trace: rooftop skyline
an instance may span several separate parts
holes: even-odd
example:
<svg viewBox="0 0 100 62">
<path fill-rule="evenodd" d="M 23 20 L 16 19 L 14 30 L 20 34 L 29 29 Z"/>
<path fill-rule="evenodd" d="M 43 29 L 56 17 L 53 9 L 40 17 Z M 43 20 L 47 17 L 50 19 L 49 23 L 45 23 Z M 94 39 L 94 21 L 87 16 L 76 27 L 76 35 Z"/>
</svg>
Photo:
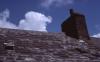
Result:
<svg viewBox="0 0 100 62">
<path fill-rule="evenodd" d="M 8 0 L 10 1 L 6 0 L 0 0 L 0 16 L 3 16 L 1 17 L 0 18 L 0 27 L 7 28 L 11 28 L 30 30 L 36 31 L 40 31 L 57 32 L 61 32 L 61 23 L 66 19 L 69 17 L 69 9 L 72 8 L 77 12 L 78 12 L 85 15 L 86 16 L 86 20 L 88 28 L 88 29 L 90 36 L 95 35 L 95 37 L 100 37 L 100 20 L 99 22 L 100 18 L 100 11 L 99 13 L 100 9 L 99 7 L 100 5 L 100 0 Z"/>
</svg>

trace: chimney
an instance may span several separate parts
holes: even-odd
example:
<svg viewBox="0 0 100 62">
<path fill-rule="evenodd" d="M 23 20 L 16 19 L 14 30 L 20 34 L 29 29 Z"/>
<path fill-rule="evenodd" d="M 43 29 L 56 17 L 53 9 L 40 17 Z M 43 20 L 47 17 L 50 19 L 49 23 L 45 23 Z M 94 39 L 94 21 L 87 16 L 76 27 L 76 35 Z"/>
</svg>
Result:
<svg viewBox="0 0 100 62">
<path fill-rule="evenodd" d="M 61 24 L 62 29 L 62 33 L 63 32 L 67 35 L 74 38 L 79 39 L 85 39 L 89 40 L 91 38 L 89 36 L 87 27 L 85 17 L 84 15 L 76 12 L 75 13 L 73 9 L 69 9 L 71 10 L 69 11 L 71 16 L 67 19 Z"/>
<path fill-rule="evenodd" d="M 73 15 L 74 14 L 74 10 L 72 9 L 70 9 L 70 15 Z"/>
</svg>

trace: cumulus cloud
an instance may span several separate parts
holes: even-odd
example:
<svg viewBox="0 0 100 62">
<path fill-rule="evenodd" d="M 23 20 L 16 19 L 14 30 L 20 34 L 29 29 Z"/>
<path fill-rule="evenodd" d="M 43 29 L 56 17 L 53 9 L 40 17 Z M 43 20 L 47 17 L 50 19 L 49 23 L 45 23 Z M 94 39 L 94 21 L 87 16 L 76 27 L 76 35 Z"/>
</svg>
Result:
<svg viewBox="0 0 100 62">
<path fill-rule="evenodd" d="M 12 23 L 6 20 L 9 18 L 10 14 L 9 10 L 7 9 L 5 10 L 4 11 L 0 13 L 0 27 L 5 28 L 10 28 L 17 29 L 17 26 Z"/>
<path fill-rule="evenodd" d="M 7 20 L 8 19 L 10 14 L 9 10 L 6 10 L 0 13 L 0 27 L 5 28 L 18 29 L 28 30 L 39 31 L 47 31 L 47 24 L 50 23 L 51 23 L 52 18 L 50 16 L 46 16 L 43 14 L 38 12 L 32 11 L 30 11 L 25 14 L 25 18 L 20 20 L 18 26 L 16 26 L 16 25 L 12 23 Z"/>
<path fill-rule="evenodd" d="M 38 12 L 30 11 L 31 12 L 27 12 L 25 15 L 25 19 L 20 20 L 19 24 L 19 28 L 22 29 L 28 30 L 41 31 L 47 31 L 47 28 L 46 30 L 47 23 L 51 23 L 51 17 L 49 15 L 48 17 L 43 14 Z"/>
<path fill-rule="evenodd" d="M 100 38 L 100 33 L 97 34 L 92 36 L 93 37 Z"/>
<path fill-rule="evenodd" d="M 74 0 L 43 0 L 41 4 L 43 7 L 49 7 L 53 5 L 56 6 L 61 6 L 71 4 L 75 3 L 74 2 Z"/>
<path fill-rule="evenodd" d="M 99 29 L 100 25 L 98 24 L 95 25 L 96 30 L 100 31 L 100 27 Z M 100 38 L 100 33 L 98 33 L 92 36 L 93 37 Z"/>
</svg>

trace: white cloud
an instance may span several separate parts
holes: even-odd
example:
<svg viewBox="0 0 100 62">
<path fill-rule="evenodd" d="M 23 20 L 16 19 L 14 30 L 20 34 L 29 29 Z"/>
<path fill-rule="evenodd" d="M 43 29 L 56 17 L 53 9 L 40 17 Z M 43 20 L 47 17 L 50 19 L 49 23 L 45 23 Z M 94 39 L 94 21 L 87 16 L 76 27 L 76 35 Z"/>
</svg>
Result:
<svg viewBox="0 0 100 62">
<path fill-rule="evenodd" d="M 52 18 L 49 16 L 45 16 L 44 14 L 37 12 L 31 11 L 26 13 L 25 15 L 25 19 L 23 19 L 19 21 L 19 25 L 17 27 L 16 25 L 12 23 L 7 20 L 8 19 L 10 14 L 9 11 L 10 10 L 6 10 L 1 13 L 0 14 L 0 26 L 1 28 L 5 28 L 18 29 L 28 30 L 39 31 L 47 31 L 47 24 L 50 23 L 51 23 Z"/>
<path fill-rule="evenodd" d="M 61 6 L 71 4 L 75 3 L 74 2 L 74 0 L 42 0 L 44 1 L 40 4 L 44 7 L 48 7 L 47 8 L 53 5 L 56 6 Z"/>
<path fill-rule="evenodd" d="M 46 29 L 47 23 L 51 23 L 51 18 L 44 15 L 44 14 L 32 11 L 28 12 L 25 14 L 25 19 L 22 19 L 19 23 L 19 28 L 22 29 L 28 30 L 41 31 L 48 31 Z"/>
<path fill-rule="evenodd" d="M 10 14 L 9 10 L 7 9 L 5 10 L 4 11 L 0 13 L 0 27 L 4 28 L 8 28 L 17 29 L 17 26 L 12 23 L 6 20 L 9 18 Z"/>
<path fill-rule="evenodd" d="M 100 38 L 100 33 L 97 34 L 92 36 L 93 37 Z"/>
</svg>

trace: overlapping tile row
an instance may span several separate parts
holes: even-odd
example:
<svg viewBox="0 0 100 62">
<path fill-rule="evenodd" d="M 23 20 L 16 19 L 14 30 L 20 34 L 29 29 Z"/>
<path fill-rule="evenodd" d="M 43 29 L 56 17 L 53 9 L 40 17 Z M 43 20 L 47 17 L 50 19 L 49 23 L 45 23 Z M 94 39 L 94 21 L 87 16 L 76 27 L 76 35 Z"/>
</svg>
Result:
<svg viewBox="0 0 100 62">
<path fill-rule="evenodd" d="M 53 33 L 47 32 L 49 33 L 43 32 L 36 32 L 20 30 L 6 29 L 1 28 L 0 31 L 0 62 L 100 62 L 100 50 L 93 46 L 95 48 L 91 48 L 87 43 L 83 42 L 79 42 L 79 40 L 72 38 L 71 38 L 67 36 L 63 33 Z"/>
</svg>

